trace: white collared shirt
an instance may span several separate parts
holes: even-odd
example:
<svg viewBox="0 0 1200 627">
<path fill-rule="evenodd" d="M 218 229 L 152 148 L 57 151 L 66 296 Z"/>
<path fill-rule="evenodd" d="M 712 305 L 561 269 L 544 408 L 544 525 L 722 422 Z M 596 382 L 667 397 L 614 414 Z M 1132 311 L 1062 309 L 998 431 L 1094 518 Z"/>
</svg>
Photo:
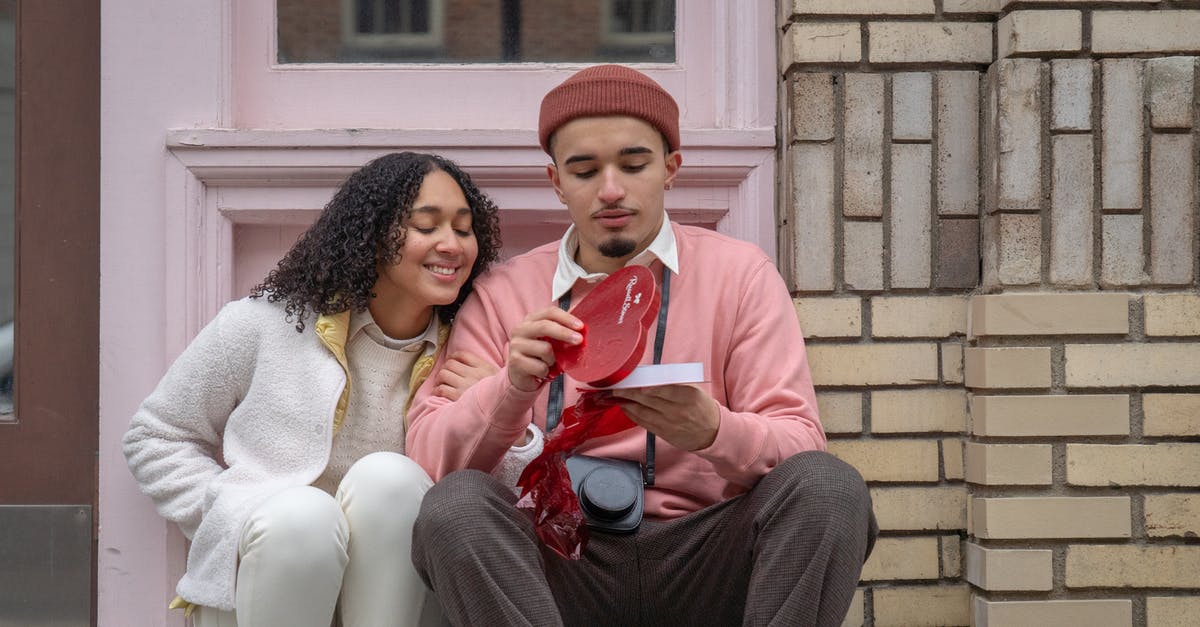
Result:
<svg viewBox="0 0 1200 627">
<path fill-rule="evenodd" d="M 436 350 L 438 340 L 438 317 L 436 311 L 431 315 L 429 323 L 423 333 L 413 338 L 401 339 L 392 338 L 386 335 L 374 320 L 368 309 L 361 312 L 356 311 L 351 313 L 347 338 L 347 345 L 351 342 L 359 332 L 364 332 L 374 341 L 381 346 L 394 350 L 408 350 L 412 352 L 422 352 Z"/>
<path fill-rule="evenodd" d="M 557 300 L 570 291 L 579 279 L 593 284 L 607 277 L 608 273 L 589 273 L 575 261 L 575 255 L 578 250 L 579 242 L 577 231 L 573 223 L 561 239 L 558 251 L 558 261 L 552 285 L 552 299 Z M 674 273 L 678 275 L 678 252 L 676 240 L 669 218 L 664 211 L 662 224 L 659 231 L 648 247 L 629 261 L 625 266 L 634 265 L 649 266 L 656 258 Z"/>
</svg>

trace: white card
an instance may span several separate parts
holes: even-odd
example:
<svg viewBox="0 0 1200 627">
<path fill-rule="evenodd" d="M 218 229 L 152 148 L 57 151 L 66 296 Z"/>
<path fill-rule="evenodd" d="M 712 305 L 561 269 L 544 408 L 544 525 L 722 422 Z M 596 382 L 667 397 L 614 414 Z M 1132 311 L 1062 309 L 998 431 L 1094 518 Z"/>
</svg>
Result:
<svg viewBox="0 0 1200 627">
<path fill-rule="evenodd" d="M 705 381 L 703 362 L 688 362 L 686 363 L 656 364 L 639 365 L 626 377 L 614 385 L 597 389 L 620 389 L 649 387 L 673 384 L 679 384 L 700 383 Z"/>
</svg>

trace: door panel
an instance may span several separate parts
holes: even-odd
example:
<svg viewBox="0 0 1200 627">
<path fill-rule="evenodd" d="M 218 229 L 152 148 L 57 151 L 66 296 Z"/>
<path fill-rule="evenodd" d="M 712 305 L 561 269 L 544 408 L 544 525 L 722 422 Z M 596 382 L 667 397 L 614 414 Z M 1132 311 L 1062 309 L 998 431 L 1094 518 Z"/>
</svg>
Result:
<svg viewBox="0 0 1200 627">
<path fill-rule="evenodd" d="M 0 423 L 0 625 L 85 625 L 95 623 L 95 520 L 98 422 L 99 200 L 99 0 L 84 0 L 70 3 L 23 0 L 16 7 L 16 47 L 15 324 L 15 410 L 11 419 Z"/>
</svg>

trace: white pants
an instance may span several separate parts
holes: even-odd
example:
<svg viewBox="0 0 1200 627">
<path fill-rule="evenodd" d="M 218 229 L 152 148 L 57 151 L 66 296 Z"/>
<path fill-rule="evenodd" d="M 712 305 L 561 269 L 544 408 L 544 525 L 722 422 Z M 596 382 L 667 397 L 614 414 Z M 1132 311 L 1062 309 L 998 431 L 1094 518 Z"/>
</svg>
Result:
<svg viewBox="0 0 1200 627">
<path fill-rule="evenodd" d="M 436 603 L 413 568 L 410 558 L 413 526 L 422 498 L 433 482 L 418 464 L 403 455 L 380 451 L 364 457 L 351 467 L 333 497 L 312 486 L 293 487 L 272 497 L 254 511 L 241 532 L 236 589 L 236 613 L 200 607 L 195 622 L 196 627 L 329 626 L 340 601 L 340 616 L 343 627 L 437 624 L 441 621 L 437 606 L 425 610 L 426 600 Z"/>
</svg>

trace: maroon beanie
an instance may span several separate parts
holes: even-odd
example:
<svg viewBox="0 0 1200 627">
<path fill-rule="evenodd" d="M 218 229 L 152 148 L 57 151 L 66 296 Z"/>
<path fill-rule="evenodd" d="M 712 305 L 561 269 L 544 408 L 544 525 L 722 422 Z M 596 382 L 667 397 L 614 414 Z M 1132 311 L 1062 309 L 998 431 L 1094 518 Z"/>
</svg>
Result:
<svg viewBox="0 0 1200 627">
<path fill-rule="evenodd" d="M 549 154 L 549 137 L 562 125 L 574 119 L 584 117 L 622 115 L 640 118 L 656 128 L 666 140 L 670 151 L 678 150 L 680 141 L 678 107 L 675 101 L 658 83 L 639 71 L 624 66 L 608 64 L 590 67 L 576 73 L 546 94 L 541 105 L 538 134 L 541 147 Z"/>
</svg>

